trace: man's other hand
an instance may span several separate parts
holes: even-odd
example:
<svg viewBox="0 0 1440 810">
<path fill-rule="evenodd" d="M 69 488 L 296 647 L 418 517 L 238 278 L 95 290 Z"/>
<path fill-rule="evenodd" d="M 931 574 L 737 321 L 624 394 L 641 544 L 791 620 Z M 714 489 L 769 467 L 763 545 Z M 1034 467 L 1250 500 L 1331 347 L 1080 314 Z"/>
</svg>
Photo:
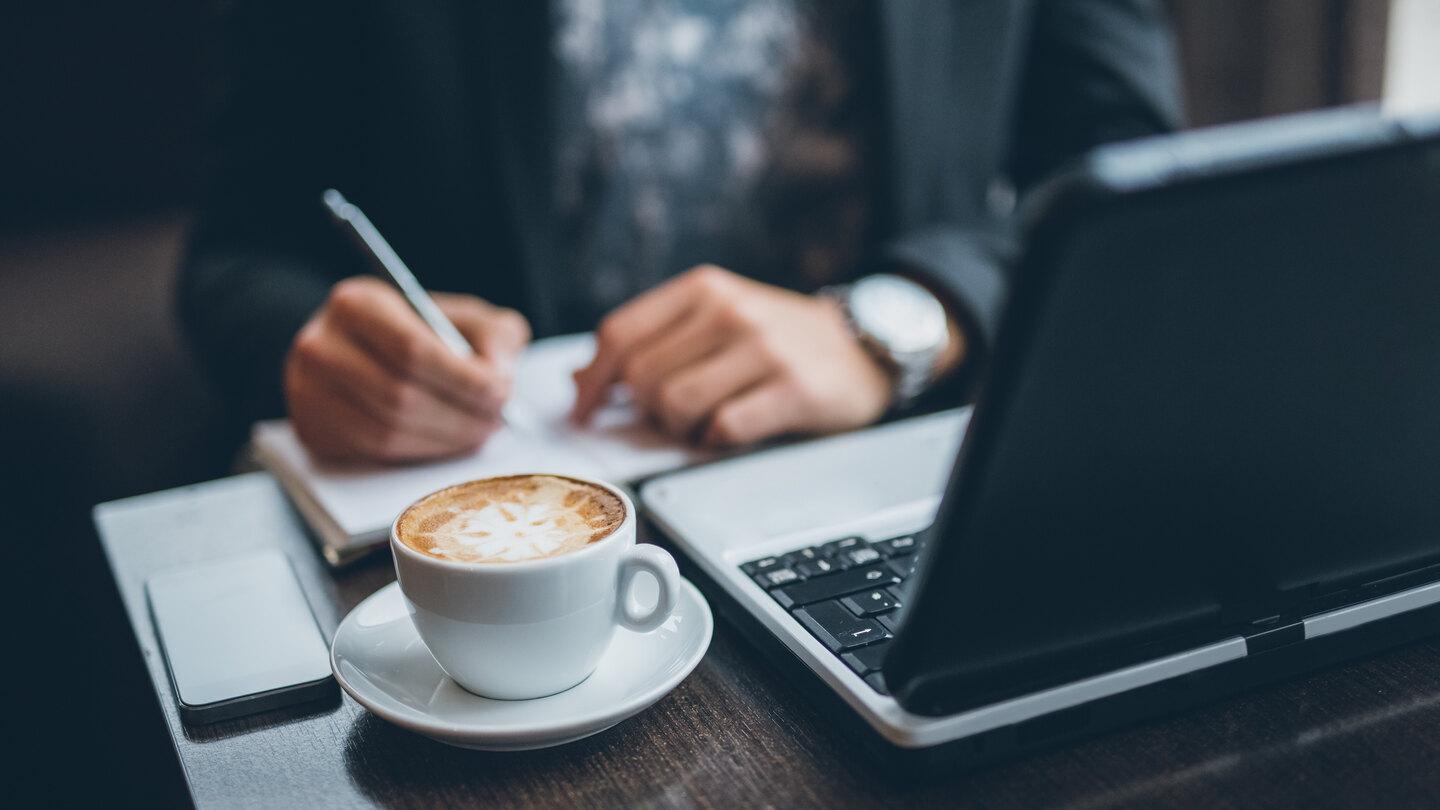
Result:
<svg viewBox="0 0 1440 810">
<path fill-rule="evenodd" d="M 330 459 L 399 463 L 456 455 L 478 449 L 501 424 L 500 411 L 510 391 L 512 364 L 531 336 L 524 317 L 469 295 L 435 294 L 434 300 L 476 350 L 474 357 L 462 358 L 453 353 L 410 307 L 398 291 L 376 278 L 357 277 L 336 283 L 327 302 L 297 334 L 284 365 L 284 391 L 290 416 L 299 437 L 315 455 Z"/>
<path fill-rule="evenodd" d="M 589 366 L 576 372 L 577 396 L 573 417 L 583 424 L 603 401 L 613 383 L 627 383 L 636 402 L 670 434 L 716 446 L 746 444 L 782 434 L 832 432 L 868 424 L 882 415 L 891 401 L 892 381 L 888 372 L 856 341 L 837 302 L 825 297 L 808 296 L 753 281 L 708 264 L 696 268 L 640 296 L 610 314 L 597 330 L 597 354 Z"/>
</svg>

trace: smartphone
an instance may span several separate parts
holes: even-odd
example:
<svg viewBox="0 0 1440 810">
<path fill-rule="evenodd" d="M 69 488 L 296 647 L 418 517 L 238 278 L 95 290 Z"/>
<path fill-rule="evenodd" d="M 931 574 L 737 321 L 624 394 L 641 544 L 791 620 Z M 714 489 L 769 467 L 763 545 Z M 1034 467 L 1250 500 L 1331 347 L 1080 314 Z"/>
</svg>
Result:
<svg viewBox="0 0 1440 810">
<path fill-rule="evenodd" d="M 338 697 L 329 664 L 328 647 L 288 559 L 279 550 L 267 550 L 188 566 L 156 574 L 145 583 L 148 601 L 183 720 L 188 724 L 204 724 L 299 703 Z"/>
</svg>

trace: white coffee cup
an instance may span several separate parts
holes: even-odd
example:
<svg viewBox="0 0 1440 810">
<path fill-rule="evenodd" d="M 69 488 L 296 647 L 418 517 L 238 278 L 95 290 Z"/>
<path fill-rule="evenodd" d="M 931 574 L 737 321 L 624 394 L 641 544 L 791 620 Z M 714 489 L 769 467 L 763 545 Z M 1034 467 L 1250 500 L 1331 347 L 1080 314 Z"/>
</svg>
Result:
<svg viewBox="0 0 1440 810">
<path fill-rule="evenodd" d="M 397 535 L 398 517 L 389 534 L 398 580 L 415 628 L 439 666 L 463 688 L 478 695 L 500 699 L 528 699 L 554 694 L 575 686 L 592 674 L 618 627 L 648 633 L 667 621 L 678 599 L 681 578 L 672 556 L 656 546 L 636 543 L 636 518 L 633 503 L 622 490 L 602 482 L 587 480 L 618 495 L 625 508 L 624 522 L 610 534 L 576 551 L 545 558 L 504 563 L 460 562 L 428 556 L 404 544 Z M 646 612 L 633 597 L 636 574 L 650 572 L 659 584 L 657 603 Z"/>
</svg>

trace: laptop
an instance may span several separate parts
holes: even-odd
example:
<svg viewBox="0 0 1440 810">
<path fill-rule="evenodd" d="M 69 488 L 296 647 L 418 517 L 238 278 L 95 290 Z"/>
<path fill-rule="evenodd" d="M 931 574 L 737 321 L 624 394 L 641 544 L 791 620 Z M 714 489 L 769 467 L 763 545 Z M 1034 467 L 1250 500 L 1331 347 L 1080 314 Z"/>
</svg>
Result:
<svg viewBox="0 0 1440 810">
<path fill-rule="evenodd" d="M 1103 147 L 1037 195 L 1024 213 L 1022 255 L 974 410 L 949 411 L 662 475 L 640 487 L 641 507 L 673 542 L 721 611 L 865 739 L 903 763 L 975 764 L 1075 739 L 1411 640 L 1440 629 L 1440 175 L 1440 118 L 1387 120 L 1372 108 L 1349 108 Z"/>
</svg>

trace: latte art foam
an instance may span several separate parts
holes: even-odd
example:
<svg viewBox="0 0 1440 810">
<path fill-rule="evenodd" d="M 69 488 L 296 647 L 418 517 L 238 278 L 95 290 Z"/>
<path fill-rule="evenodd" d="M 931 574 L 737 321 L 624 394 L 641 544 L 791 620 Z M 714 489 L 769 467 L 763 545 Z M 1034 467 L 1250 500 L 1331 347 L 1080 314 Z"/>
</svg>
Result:
<svg viewBox="0 0 1440 810">
<path fill-rule="evenodd" d="M 519 475 L 473 481 L 436 492 L 408 508 L 397 523 L 397 536 L 406 546 L 432 557 L 470 563 L 503 563 L 545 558 L 576 551 L 613 533 L 625 520 L 625 506 L 613 492 L 596 485 L 559 476 L 543 475 Z"/>
</svg>

